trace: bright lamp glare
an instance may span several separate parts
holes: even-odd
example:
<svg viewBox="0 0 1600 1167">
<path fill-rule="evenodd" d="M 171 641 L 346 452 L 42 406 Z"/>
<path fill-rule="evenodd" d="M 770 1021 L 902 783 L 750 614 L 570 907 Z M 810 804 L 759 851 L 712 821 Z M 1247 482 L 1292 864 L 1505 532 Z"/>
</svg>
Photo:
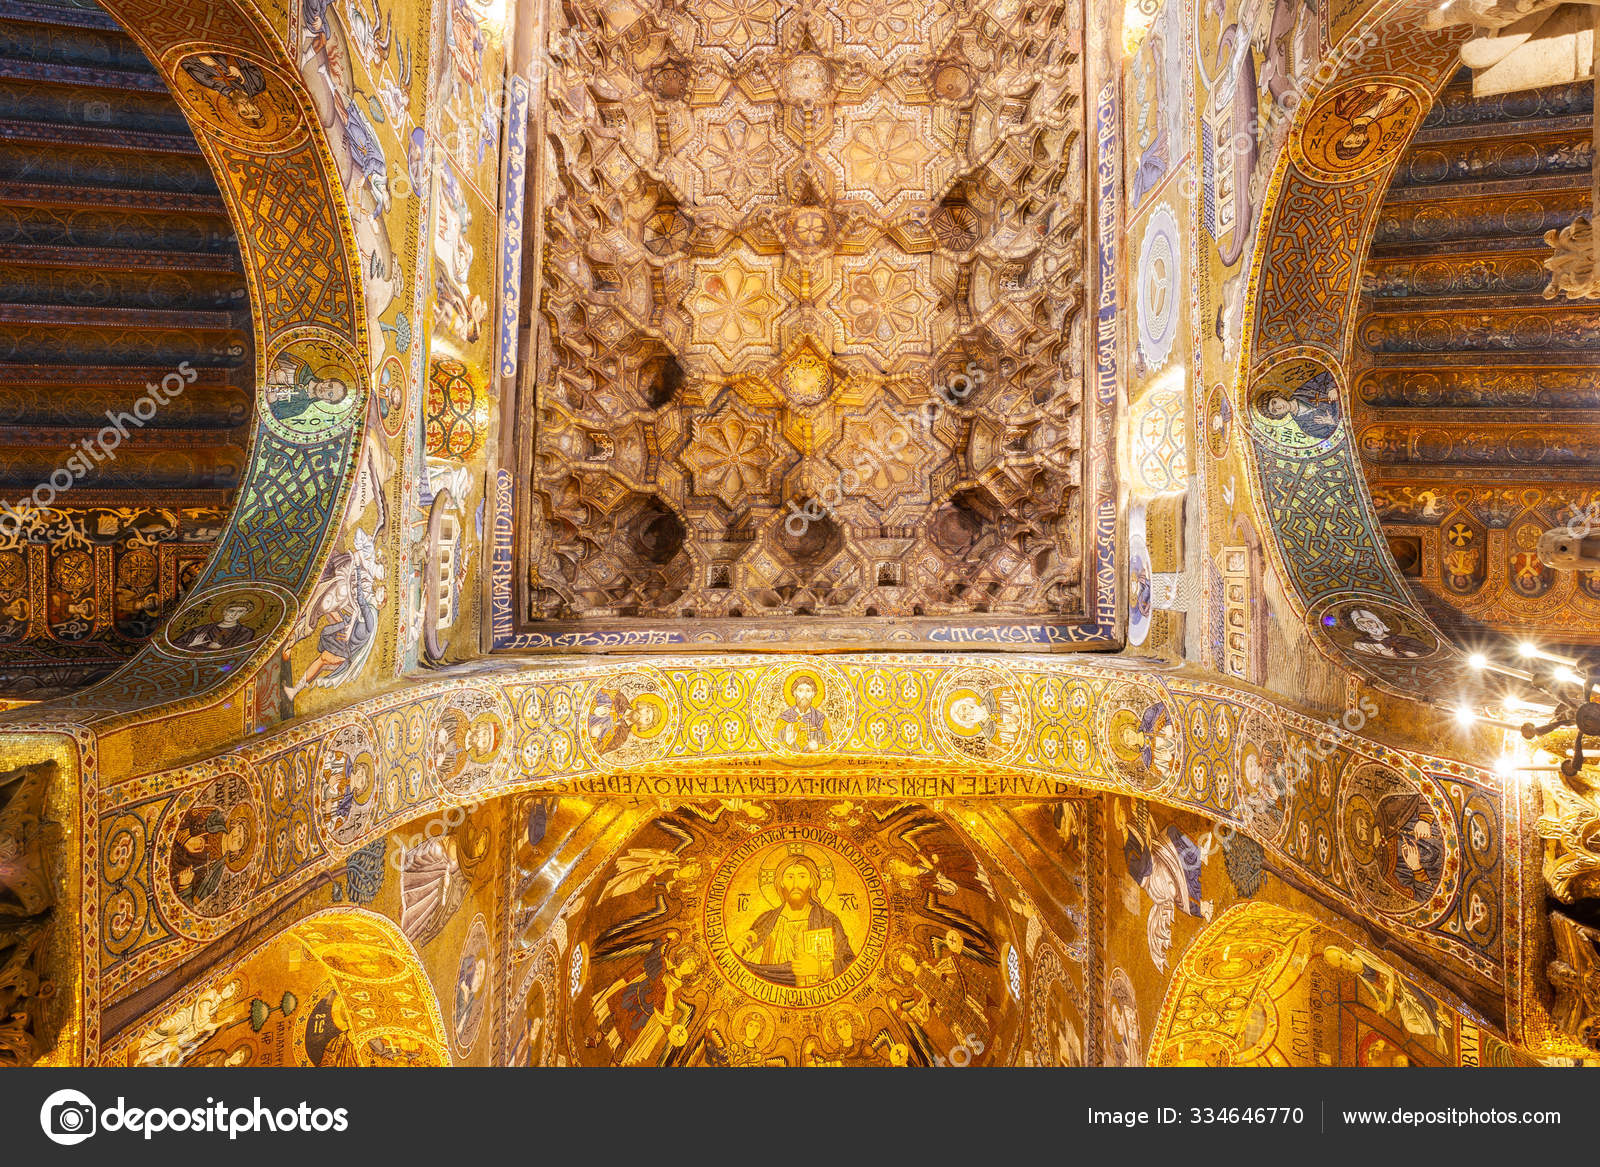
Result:
<svg viewBox="0 0 1600 1167">
<path fill-rule="evenodd" d="M 1468 663 L 1473 669 L 1480 670 L 1487 668 L 1489 662 L 1485 654 L 1481 653 L 1473 653 L 1468 658 Z"/>
<path fill-rule="evenodd" d="M 1553 675 L 1559 681 L 1569 684 L 1582 684 L 1584 679 L 1570 668 L 1563 667 L 1556 670 Z"/>
<path fill-rule="evenodd" d="M 1476 715 L 1471 709 L 1464 707 L 1460 707 L 1455 712 L 1455 719 L 1458 724 L 1464 727 L 1471 726 L 1477 720 Z"/>
<path fill-rule="evenodd" d="M 1515 765 L 1513 758 L 1503 756 L 1495 761 L 1493 768 L 1495 774 L 1503 778 L 1508 777 L 1514 773 Z"/>
<path fill-rule="evenodd" d="M 1539 656 L 1539 649 L 1537 645 L 1530 641 L 1522 641 L 1518 646 L 1518 654 L 1524 658 L 1533 658 Z"/>
</svg>

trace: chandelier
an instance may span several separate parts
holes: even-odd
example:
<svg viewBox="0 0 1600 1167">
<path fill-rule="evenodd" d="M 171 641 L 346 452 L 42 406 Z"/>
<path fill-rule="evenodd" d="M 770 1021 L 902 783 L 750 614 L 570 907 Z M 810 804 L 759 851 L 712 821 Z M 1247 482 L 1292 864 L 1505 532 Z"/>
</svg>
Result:
<svg viewBox="0 0 1600 1167">
<path fill-rule="evenodd" d="M 1502 703 L 1509 714 L 1526 713 L 1530 719 L 1517 722 L 1484 716 L 1464 704 L 1456 709 L 1457 718 L 1463 725 L 1484 724 L 1519 733 L 1529 743 L 1571 726 L 1575 734 L 1570 753 L 1555 767 L 1518 766 L 1505 760 L 1495 768 L 1504 775 L 1511 770 L 1559 771 L 1564 777 L 1574 778 L 1586 761 L 1585 745 L 1592 740 L 1600 740 L 1600 702 L 1594 693 L 1600 682 L 1600 663 L 1579 661 L 1546 650 L 1527 640 L 1518 645 L 1518 654 L 1528 665 L 1522 669 L 1498 662 L 1481 652 L 1471 654 L 1467 661 L 1475 671 L 1496 673 L 1519 682 L 1519 692 L 1504 697 Z M 1529 701 L 1529 694 L 1544 698 Z"/>
</svg>

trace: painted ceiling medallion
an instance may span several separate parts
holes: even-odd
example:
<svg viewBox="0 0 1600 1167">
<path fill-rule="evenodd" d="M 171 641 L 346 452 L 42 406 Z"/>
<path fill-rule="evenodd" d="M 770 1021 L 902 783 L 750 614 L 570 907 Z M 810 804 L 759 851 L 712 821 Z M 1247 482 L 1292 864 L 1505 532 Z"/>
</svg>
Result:
<svg viewBox="0 0 1600 1167">
<path fill-rule="evenodd" d="M 786 65 L 782 74 L 784 100 L 796 105 L 809 106 L 826 103 L 832 98 L 835 85 L 833 69 L 823 57 L 808 53 L 797 56 Z"/>
<path fill-rule="evenodd" d="M 944 61 L 935 65 L 931 75 L 933 90 L 942 100 L 956 102 L 965 100 L 974 90 L 975 82 L 970 70 L 962 61 Z"/>
<path fill-rule="evenodd" d="M 799 406 L 814 406 L 826 400 L 833 388 L 834 380 L 828 361 L 813 349 L 808 347 L 796 353 L 785 365 L 781 379 L 781 384 L 787 399 L 793 404 Z"/>
<path fill-rule="evenodd" d="M 1176 339 L 1181 289 L 1181 254 L 1177 221 L 1170 207 L 1164 203 L 1155 209 L 1145 227 L 1138 255 L 1137 293 L 1138 344 L 1141 357 L 1152 372 L 1166 365 Z"/>
<path fill-rule="evenodd" d="M 836 231 L 833 219 L 829 212 L 819 207 L 804 206 L 795 208 L 788 213 L 785 225 L 785 238 L 793 251 L 803 256 L 825 255 L 831 252 L 835 239 Z"/>
</svg>

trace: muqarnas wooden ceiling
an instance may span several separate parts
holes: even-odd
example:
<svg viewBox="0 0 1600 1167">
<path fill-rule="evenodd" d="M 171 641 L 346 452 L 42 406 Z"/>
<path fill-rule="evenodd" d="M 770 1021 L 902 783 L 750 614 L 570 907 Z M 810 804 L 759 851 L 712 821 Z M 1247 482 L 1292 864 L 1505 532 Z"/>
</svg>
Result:
<svg viewBox="0 0 1600 1167">
<path fill-rule="evenodd" d="M 519 407 L 524 618 L 537 622 L 695 618 L 710 628 L 743 617 L 731 639 L 829 637 L 827 617 L 847 617 L 855 635 L 876 616 L 926 637 L 937 627 L 1039 616 L 1089 622 L 1091 415 L 1083 395 L 1085 218 L 1080 10 L 1049 2 L 1004 25 L 986 3 L 957 14 L 910 0 L 855 0 L 823 6 L 697 0 L 679 5 L 574 3 L 551 31 L 543 166 L 533 195 L 543 207 L 538 370 Z"/>
</svg>

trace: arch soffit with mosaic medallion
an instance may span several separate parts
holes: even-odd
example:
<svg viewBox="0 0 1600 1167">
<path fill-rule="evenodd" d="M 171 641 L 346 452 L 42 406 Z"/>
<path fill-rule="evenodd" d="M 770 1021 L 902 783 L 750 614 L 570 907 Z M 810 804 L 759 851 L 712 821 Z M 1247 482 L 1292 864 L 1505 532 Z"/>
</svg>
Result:
<svg viewBox="0 0 1600 1167">
<path fill-rule="evenodd" d="M 1353 20 L 1311 77 L 1272 169 L 1249 279 L 1235 406 L 1245 421 L 1241 443 L 1249 500 L 1274 568 L 1310 639 L 1331 662 L 1400 697 L 1449 691 L 1465 671 L 1463 655 L 1440 633 L 1416 602 L 1390 552 L 1368 490 L 1349 422 L 1346 372 L 1350 365 L 1361 273 L 1390 176 L 1438 93 L 1456 69 L 1461 30 L 1427 28 L 1425 18 L 1435 5 L 1414 0 L 1379 1 Z"/>
<path fill-rule="evenodd" d="M 259 389 L 247 466 L 226 530 L 186 601 L 152 642 L 109 679 L 72 696 L 10 714 L 8 728 L 77 732 L 84 725 L 149 720 L 211 703 L 242 682 L 286 634 L 329 549 L 353 474 L 366 412 L 368 337 L 350 216 L 322 124 L 278 36 L 247 0 L 106 0 L 103 6 L 137 42 L 167 82 L 214 174 L 239 241 L 252 308 Z M 284 377 L 342 381 L 347 389 L 340 407 L 318 411 L 313 424 L 290 426 L 267 410 L 267 385 Z M 256 634 L 249 642 L 217 652 L 184 649 L 172 633 L 202 623 L 230 601 L 250 604 Z M 200 58 L 245 70 L 261 83 L 259 94 L 204 84 L 208 67 Z"/>
<path fill-rule="evenodd" d="M 922 656 L 704 657 L 526 669 L 414 685 L 347 710 L 273 731 L 205 761 L 119 782 L 103 791 L 92 830 L 99 846 L 86 859 L 85 946 L 99 963 L 90 982 L 113 1001 L 393 832 L 503 795 L 534 792 L 623 799 L 1057 799 L 1111 790 L 1199 813 L 1260 843 L 1273 862 L 1353 911 L 1377 910 L 1394 932 L 1482 985 L 1499 986 L 1519 925 L 1520 848 L 1503 845 L 1518 832 L 1518 809 L 1487 770 L 1346 736 L 1255 693 L 1178 673 L 1154 677 L 1103 660 Z M 1415 902 L 1389 902 L 1355 878 L 1364 867 L 1345 822 L 1388 797 L 1412 798 L 1447 841 L 1431 894 Z M 249 818 L 248 839 L 277 842 L 240 862 L 201 902 L 181 896 L 159 862 L 177 825 L 199 806 Z M 1277 761 L 1309 755 L 1308 778 L 1285 796 L 1268 782 Z M 338 774 L 369 774 L 349 806 L 335 805 Z"/>
</svg>

